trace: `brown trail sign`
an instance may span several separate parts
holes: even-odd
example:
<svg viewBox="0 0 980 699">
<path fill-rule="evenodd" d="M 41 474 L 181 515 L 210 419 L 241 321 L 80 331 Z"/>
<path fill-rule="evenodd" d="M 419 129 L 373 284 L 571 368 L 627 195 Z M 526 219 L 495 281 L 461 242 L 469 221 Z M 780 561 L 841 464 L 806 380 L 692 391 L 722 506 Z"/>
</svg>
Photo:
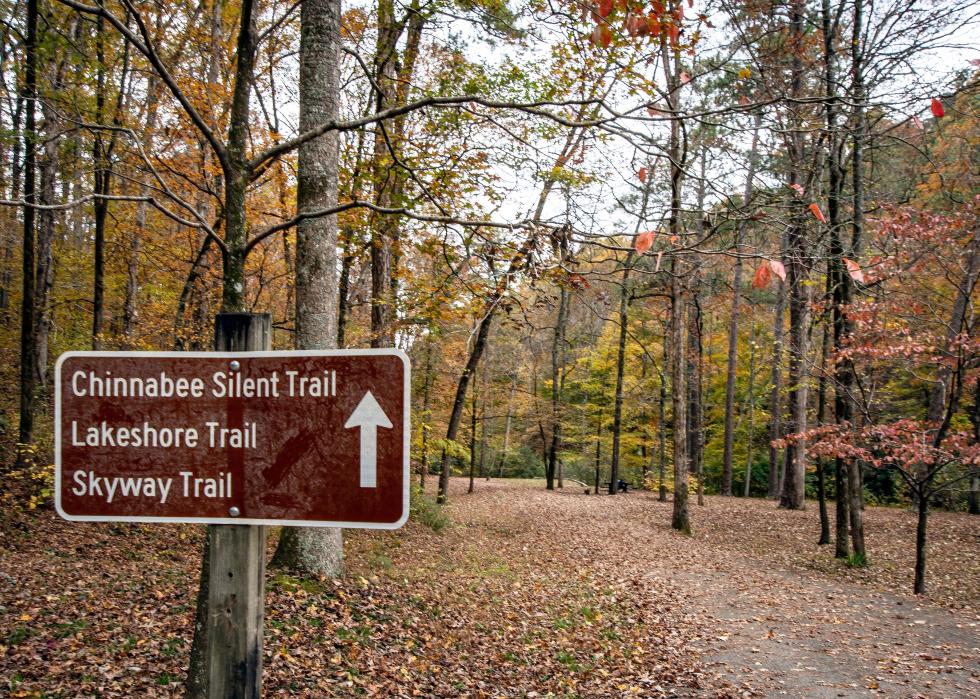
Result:
<svg viewBox="0 0 980 699">
<path fill-rule="evenodd" d="M 366 350 L 225 353 L 73 352 L 61 356 L 56 367 L 56 505 L 61 516 L 73 520 L 154 521 L 385 528 L 401 527 L 407 517 L 409 494 L 409 361 L 402 351 Z"/>
</svg>

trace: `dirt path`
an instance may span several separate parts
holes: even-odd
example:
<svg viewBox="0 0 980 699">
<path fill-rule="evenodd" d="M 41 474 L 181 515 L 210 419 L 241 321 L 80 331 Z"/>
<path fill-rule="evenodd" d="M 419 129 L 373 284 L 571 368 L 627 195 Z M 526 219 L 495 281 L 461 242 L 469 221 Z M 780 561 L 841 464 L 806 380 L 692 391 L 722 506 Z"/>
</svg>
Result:
<svg viewBox="0 0 980 699">
<path fill-rule="evenodd" d="M 955 698 L 980 696 L 980 627 L 975 616 L 925 603 L 910 596 L 878 591 L 862 585 L 840 581 L 810 570 L 795 570 L 768 565 L 753 555 L 711 548 L 689 555 L 668 555 L 650 574 L 655 579 L 663 575 L 684 586 L 690 611 L 710 619 L 709 630 L 697 645 L 708 668 L 736 682 L 748 685 L 765 696 L 815 699 L 871 696 Z M 666 513 L 667 507 L 657 503 L 655 512 Z"/>
<path fill-rule="evenodd" d="M 974 613 L 944 609 L 915 598 L 838 580 L 816 571 L 773 566 L 756 555 L 681 537 L 668 528 L 670 505 L 645 494 L 613 498 L 566 494 L 556 496 L 572 529 L 589 538 L 584 528 L 592 527 L 597 532 L 613 530 L 632 542 L 631 563 L 645 569 L 651 586 L 677 594 L 682 601 L 685 619 L 699 619 L 700 635 L 693 643 L 702 654 L 707 677 L 726 679 L 739 689 L 755 696 L 822 698 L 875 696 L 952 698 L 980 696 L 980 625 Z M 629 575 L 633 566 L 624 566 L 623 573 Z M 536 497 L 522 491 L 519 498 Z M 461 507 L 459 516 L 469 518 Z"/>
</svg>

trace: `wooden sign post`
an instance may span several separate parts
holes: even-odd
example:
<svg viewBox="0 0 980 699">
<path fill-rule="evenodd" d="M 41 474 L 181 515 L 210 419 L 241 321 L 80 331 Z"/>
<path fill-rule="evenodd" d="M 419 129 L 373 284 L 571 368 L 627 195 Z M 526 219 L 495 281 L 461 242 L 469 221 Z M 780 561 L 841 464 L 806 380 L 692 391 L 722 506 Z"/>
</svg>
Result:
<svg viewBox="0 0 980 699">
<path fill-rule="evenodd" d="M 259 699 L 261 692 L 264 607 L 266 527 L 261 525 L 219 525 L 209 525 L 207 555 L 208 580 L 206 642 L 205 654 L 208 678 L 208 699 Z M 215 350 L 219 352 L 267 351 L 271 349 L 271 316 L 267 314 L 242 314 L 220 314 L 216 317 L 215 336 Z"/>
<path fill-rule="evenodd" d="M 61 516 L 72 521 L 190 522 L 209 525 L 199 606 L 209 612 L 197 621 L 207 640 L 202 666 L 207 670 L 208 697 L 254 699 L 260 695 L 266 525 L 395 529 L 406 521 L 409 507 L 410 369 L 406 354 L 394 349 L 292 351 L 271 352 L 271 318 L 266 314 L 221 314 L 216 319 L 215 352 L 68 352 L 58 359 L 55 374 L 55 506 Z"/>
</svg>

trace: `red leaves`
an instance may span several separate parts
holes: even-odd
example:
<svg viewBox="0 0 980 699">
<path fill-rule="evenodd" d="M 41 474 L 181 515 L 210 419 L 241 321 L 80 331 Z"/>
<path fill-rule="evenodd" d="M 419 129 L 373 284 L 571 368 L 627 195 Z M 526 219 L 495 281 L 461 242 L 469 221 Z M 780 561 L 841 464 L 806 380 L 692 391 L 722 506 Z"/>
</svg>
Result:
<svg viewBox="0 0 980 699">
<path fill-rule="evenodd" d="M 640 14 L 635 13 L 631 13 L 627 16 L 626 23 L 626 28 L 628 33 L 633 37 L 644 36 L 648 34 L 650 30 L 648 25 L 647 18 Z"/>
<path fill-rule="evenodd" d="M 641 183 L 645 183 L 647 178 L 647 172 L 645 167 L 640 167 L 637 173 L 637 175 Z"/>
<path fill-rule="evenodd" d="M 648 33 L 652 36 L 659 36 L 662 30 L 662 26 L 658 15 L 654 12 L 650 12 L 646 18 L 648 30 Z"/>
<path fill-rule="evenodd" d="M 582 274 L 574 273 L 568 275 L 568 283 L 576 290 L 588 289 L 590 285 L 586 279 Z"/>
<path fill-rule="evenodd" d="M 691 81 L 690 74 L 685 71 L 681 72 L 679 76 L 680 84 L 684 85 Z"/>
<path fill-rule="evenodd" d="M 611 43 L 612 37 L 611 31 L 603 24 L 598 24 L 594 29 L 590 37 L 590 41 L 595 45 L 604 48 L 608 47 Z"/>
<path fill-rule="evenodd" d="M 776 260 L 769 260 L 769 267 L 776 276 L 780 278 L 780 280 L 785 282 L 786 278 L 786 273 L 784 265 L 780 262 Z"/>
<path fill-rule="evenodd" d="M 842 258 L 845 264 L 849 274 L 853 280 L 859 283 L 864 283 L 865 280 L 863 272 L 859 264 L 850 259 L 846 258 Z"/>
<path fill-rule="evenodd" d="M 939 118 L 944 117 L 945 113 L 944 108 L 941 102 L 938 98 L 932 98 L 930 108 L 932 113 L 934 117 Z"/>
<path fill-rule="evenodd" d="M 761 289 L 766 287 L 771 280 L 772 274 L 769 265 L 763 264 L 756 269 L 752 283 L 752 287 L 756 289 Z"/>
<path fill-rule="evenodd" d="M 827 221 L 818 204 L 816 203 L 811 203 L 808 208 L 816 219 L 822 223 L 826 224 Z"/>
<path fill-rule="evenodd" d="M 651 248 L 655 240 L 656 235 L 656 231 L 647 231 L 637 235 L 635 242 L 635 248 L 638 254 L 643 254 Z"/>
<path fill-rule="evenodd" d="M 780 280 L 785 282 L 786 278 L 786 273 L 784 265 L 780 262 L 776 260 L 770 260 L 763 262 L 756 270 L 752 282 L 752 287 L 756 289 L 762 289 L 768 286 L 772 279 L 774 273 Z"/>
<path fill-rule="evenodd" d="M 607 17 L 612 12 L 613 8 L 613 0 L 600 0 L 597 4 L 598 12 L 599 16 L 603 18 Z"/>
</svg>

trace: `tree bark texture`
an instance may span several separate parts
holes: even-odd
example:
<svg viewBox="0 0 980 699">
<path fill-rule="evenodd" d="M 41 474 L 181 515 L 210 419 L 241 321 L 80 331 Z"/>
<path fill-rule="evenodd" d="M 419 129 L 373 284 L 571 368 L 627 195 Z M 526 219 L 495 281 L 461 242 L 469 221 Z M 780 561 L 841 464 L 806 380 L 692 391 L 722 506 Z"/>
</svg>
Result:
<svg viewBox="0 0 980 699">
<path fill-rule="evenodd" d="M 35 374 L 34 369 L 35 323 L 35 210 L 32 205 L 36 203 L 35 176 L 37 135 L 36 131 L 35 110 L 37 91 L 38 6 L 37 0 L 26 0 L 26 33 L 24 49 L 24 66 L 23 97 L 25 105 L 24 134 L 24 179 L 23 186 L 25 205 L 23 213 L 21 330 L 20 335 L 20 389 L 18 443 L 25 446 L 33 443 Z M 18 462 L 24 458 L 25 452 L 18 450 Z"/>
<path fill-rule="evenodd" d="M 778 281 L 773 319 L 773 342 L 771 376 L 770 380 L 771 388 L 769 401 L 770 409 L 769 444 L 768 478 L 767 497 L 771 499 L 777 499 L 779 495 L 779 451 L 772 443 L 782 437 L 782 374 L 786 286 L 784 282 Z"/>
<path fill-rule="evenodd" d="M 686 534 L 690 534 L 690 524 L 688 506 L 687 410 L 686 371 L 686 330 L 687 298 L 683 265 L 676 257 L 672 268 L 671 329 L 671 387 L 673 422 L 673 437 L 674 491 L 672 521 L 672 527 Z"/>
<path fill-rule="evenodd" d="M 546 471 L 546 487 L 549 491 L 554 489 L 554 482 L 558 466 L 558 456 L 561 440 L 561 425 L 562 375 L 564 370 L 565 352 L 565 330 L 568 314 L 569 292 L 565 285 L 559 284 L 559 302 L 555 324 L 551 353 L 552 365 L 552 426 Z M 568 243 L 563 243 L 566 249 Z"/>
<path fill-rule="evenodd" d="M 790 299 L 790 351 L 788 375 L 789 386 L 790 432 L 804 433 L 807 428 L 807 411 L 808 377 L 807 364 L 810 293 L 807 268 L 809 252 L 806 230 L 800 204 L 795 201 L 788 232 L 789 263 L 787 271 Z M 802 509 L 805 505 L 805 482 L 806 448 L 805 441 L 800 440 L 786 446 L 784 461 L 785 465 L 779 505 L 789 509 Z M 793 98 L 802 96 L 803 83 L 802 48 L 804 3 L 800 0 L 793 0 L 791 8 L 791 32 L 793 47 L 791 91 Z M 790 134 L 790 186 L 800 183 L 800 169 L 803 158 L 803 133 L 798 125 Z"/>
<path fill-rule="evenodd" d="M 337 216 L 320 216 L 302 219 L 297 227 L 296 250 L 296 345 L 298 349 L 335 349 L 337 337 L 338 292 L 336 267 L 337 233 Z M 304 0 L 301 7 L 300 78 L 300 132 L 339 117 L 339 64 L 341 4 L 339 0 Z M 303 144 L 299 149 L 297 207 L 299 215 L 336 206 L 338 198 L 338 135 L 333 132 Z M 340 528 L 287 528 L 283 530 L 273 563 L 313 575 L 338 576 L 343 570 L 343 536 Z"/>
<path fill-rule="evenodd" d="M 619 312 L 618 316 L 619 328 L 617 351 L 616 380 L 614 400 L 614 408 L 612 432 L 612 447 L 609 488 L 609 494 L 614 495 L 618 492 L 619 464 L 622 422 L 623 387 L 625 367 L 625 356 L 628 328 L 628 314 L 630 290 L 629 277 L 634 256 L 634 251 L 630 250 L 624 263 L 621 282 Z"/>
</svg>

